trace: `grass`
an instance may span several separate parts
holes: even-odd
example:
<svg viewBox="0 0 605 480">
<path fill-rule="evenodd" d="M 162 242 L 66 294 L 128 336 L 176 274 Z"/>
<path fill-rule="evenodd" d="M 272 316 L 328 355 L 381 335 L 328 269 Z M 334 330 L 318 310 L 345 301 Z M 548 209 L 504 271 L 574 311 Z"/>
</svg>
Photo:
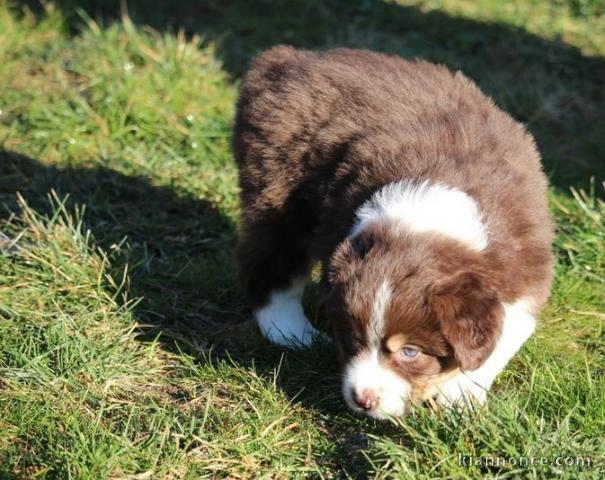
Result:
<svg viewBox="0 0 605 480">
<path fill-rule="evenodd" d="M 516 1 L 498 2 L 491 0 L 329 1 L 275 0 L 271 2 L 161 1 L 151 10 L 145 2 L 130 1 L 130 15 L 122 15 L 117 2 L 83 1 L 25 5 L 0 0 L 0 427 L 0 478 L 428 478 L 603 478 L 605 474 L 605 187 L 605 123 L 602 79 L 605 74 L 605 13 L 599 0 Z M 380 423 L 351 415 L 340 398 L 333 350 L 325 346 L 310 352 L 284 352 L 264 342 L 251 322 L 236 281 L 231 254 L 238 224 L 236 173 L 228 145 L 238 82 L 252 54 L 278 41 L 319 48 L 348 45 L 424 57 L 464 70 L 512 114 L 526 122 L 538 141 L 551 182 L 551 205 L 557 224 L 557 279 L 538 331 L 497 381 L 488 409 L 445 415 L 424 408 L 396 423 Z"/>
</svg>

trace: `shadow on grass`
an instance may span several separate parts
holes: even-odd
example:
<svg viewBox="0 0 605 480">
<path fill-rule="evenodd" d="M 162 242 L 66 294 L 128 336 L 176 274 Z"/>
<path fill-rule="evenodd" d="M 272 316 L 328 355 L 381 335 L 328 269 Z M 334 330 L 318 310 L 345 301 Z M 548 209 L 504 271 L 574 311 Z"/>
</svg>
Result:
<svg viewBox="0 0 605 480">
<path fill-rule="evenodd" d="M 242 75 L 253 56 L 263 49 L 281 43 L 310 48 L 327 48 L 339 46 L 361 47 L 412 57 L 422 57 L 463 71 L 472 78 L 505 109 L 518 119 L 526 123 L 536 138 L 553 185 L 564 192 L 571 186 L 586 186 L 589 177 L 595 176 L 598 182 L 605 179 L 605 92 L 601 84 L 605 75 L 605 58 L 586 56 L 577 48 L 558 40 L 548 40 L 511 25 L 456 17 L 438 10 L 424 11 L 416 7 L 378 0 L 195 0 L 157 0 L 150 9 L 148 1 L 130 0 L 124 3 L 117 0 L 58 0 L 58 4 L 75 33 L 82 24 L 82 13 L 105 23 L 120 17 L 120 3 L 127 5 L 128 14 L 135 23 L 170 32 L 183 29 L 190 34 L 199 34 L 204 42 L 214 42 L 226 70 L 236 79 Z"/>
<path fill-rule="evenodd" d="M 237 318 L 242 313 L 233 308 L 240 303 L 233 298 L 234 274 L 231 262 L 231 247 L 234 241 L 234 226 L 206 201 L 181 196 L 168 187 L 152 185 L 147 178 L 126 175 L 105 167 L 83 168 L 61 168 L 45 165 L 38 161 L 12 152 L 0 151 L 0 216 L 17 209 L 15 192 L 20 192 L 32 207 L 38 211 L 48 210 L 47 194 L 52 188 L 62 197 L 69 194 L 69 204 L 86 205 L 85 220 L 99 246 L 110 253 L 126 236 L 130 248 L 125 249 L 128 253 L 116 260 L 123 263 L 113 267 L 121 271 L 126 262 L 137 267 L 133 273 L 131 296 L 145 293 L 145 323 L 160 324 L 178 319 L 190 323 L 203 322 L 206 315 L 214 317 Z M 212 274 L 213 281 L 203 279 Z"/>
<path fill-rule="evenodd" d="M 180 196 L 170 188 L 153 185 L 147 178 L 128 176 L 108 168 L 57 168 L 13 152 L 0 151 L 0 221 L 19 210 L 15 193 L 20 193 L 35 211 L 49 213 L 48 192 L 55 190 L 61 199 L 69 195 L 68 208 L 85 205 L 84 225 L 93 233 L 96 244 L 109 253 L 127 236 L 128 245 L 113 256 L 112 271 L 119 279 L 126 265 L 130 267 L 129 298 L 142 297 L 134 312 L 138 322 L 145 326 L 139 332 L 140 341 L 158 340 L 168 350 L 188 353 L 201 361 L 226 359 L 271 381 L 278 369 L 277 384 L 289 398 L 323 414 L 341 414 L 346 409 L 340 396 L 340 384 L 335 352 L 332 346 L 317 347 L 314 351 L 287 352 L 266 343 L 249 320 L 250 314 L 243 306 L 237 284 L 232 254 L 235 238 L 234 224 L 204 200 Z M 325 429 L 337 445 L 336 455 L 328 461 L 332 466 L 364 476 L 370 467 L 361 452 L 368 438 L 359 431 L 385 431 L 385 426 L 349 417 L 339 420 L 339 427 L 327 425 Z"/>
</svg>

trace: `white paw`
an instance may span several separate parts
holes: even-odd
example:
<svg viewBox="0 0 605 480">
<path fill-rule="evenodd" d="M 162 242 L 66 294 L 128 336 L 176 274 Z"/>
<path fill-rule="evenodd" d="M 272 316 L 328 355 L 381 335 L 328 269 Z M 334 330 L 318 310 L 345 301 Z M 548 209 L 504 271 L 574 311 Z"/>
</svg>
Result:
<svg viewBox="0 0 605 480">
<path fill-rule="evenodd" d="M 487 389 L 467 374 L 461 373 L 449 380 L 439 387 L 439 392 L 436 398 L 437 404 L 449 408 L 461 407 L 472 408 L 475 406 L 484 404 L 487 398 Z"/>
<path fill-rule="evenodd" d="M 326 337 L 311 325 L 304 313 L 300 300 L 302 289 L 300 285 L 296 285 L 288 290 L 273 292 L 267 305 L 254 313 L 262 334 L 273 343 L 289 348 L 297 349 L 310 347 L 315 337 Z"/>
<path fill-rule="evenodd" d="M 289 328 L 285 329 L 280 325 L 273 323 L 267 325 L 260 320 L 258 321 L 262 334 L 273 343 L 287 348 L 296 349 L 300 349 L 307 348 L 311 346 L 315 337 L 320 334 L 308 323 L 304 326 L 298 326 L 295 328 Z"/>
</svg>

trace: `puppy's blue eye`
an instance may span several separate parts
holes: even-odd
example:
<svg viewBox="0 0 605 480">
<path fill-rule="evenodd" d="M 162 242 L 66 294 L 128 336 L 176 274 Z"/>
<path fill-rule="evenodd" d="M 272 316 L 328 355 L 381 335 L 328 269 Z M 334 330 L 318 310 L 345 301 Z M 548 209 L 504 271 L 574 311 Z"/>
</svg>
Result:
<svg viewBox="0 0 605 480">
<path fill-rule="evenodd" d="M 419 351 L 418 349 L 411 347 L 403 347 L 401 350 L 401 355 L 406 359 L 412 359 L 416 357 L 418 355 Z"/>
</svg>

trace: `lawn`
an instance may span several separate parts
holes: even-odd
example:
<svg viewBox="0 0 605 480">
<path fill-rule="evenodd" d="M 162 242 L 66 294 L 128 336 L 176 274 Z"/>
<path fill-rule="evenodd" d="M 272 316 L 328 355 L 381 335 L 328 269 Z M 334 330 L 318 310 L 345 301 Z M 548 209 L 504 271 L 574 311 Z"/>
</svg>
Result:
<svg viewBox="0 0 605 480">
<path fill-rule="evenodd" d="M 93 0 L 44 3 L 0 0 L 0 478 L 148 479 L 237 478 L 605 478 L 605 7 L 601 0 L 404 0 L 398 1 L 234 0 L 127 2 Z M 346 45 L 426 58 L 463 71 L 535 134 L 551 184 L 551 208 L 557 224 L 556 279 L 537 333 L 498 379 L 486 409 L 445 414 L 424 407 L 399 422 L 377 422 L 352 415 L 341 400 L 334 350 L 326 345 L 307 352 L 284 352 L 261 339 L 239 291 L 232 256 L 238 224 L 236 169 L 229 149 L 237 86 L 253 54 L 277 42 L 319 48 Z M 314 313 L 312 287 L 306 309 Z"/>
</svg>

